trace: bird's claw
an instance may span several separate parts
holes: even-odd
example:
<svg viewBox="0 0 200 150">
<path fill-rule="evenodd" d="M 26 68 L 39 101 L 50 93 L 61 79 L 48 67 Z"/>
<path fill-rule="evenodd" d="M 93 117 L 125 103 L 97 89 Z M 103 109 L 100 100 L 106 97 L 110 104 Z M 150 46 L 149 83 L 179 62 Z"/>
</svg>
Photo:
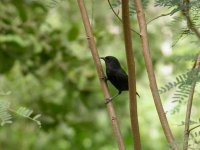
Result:
<svg viewBox="0 0 200 150">
<path fill-rule="evenodd" d="M 102 80 L 107 81 L 108 79 L 104 74 L 101 78 Z"/>
<path fill-rule="evenodd" d="M 112 98 L 106 98 L 106 102 L 105 103 L 106 105 L 112 101 Z"/>
</svg>

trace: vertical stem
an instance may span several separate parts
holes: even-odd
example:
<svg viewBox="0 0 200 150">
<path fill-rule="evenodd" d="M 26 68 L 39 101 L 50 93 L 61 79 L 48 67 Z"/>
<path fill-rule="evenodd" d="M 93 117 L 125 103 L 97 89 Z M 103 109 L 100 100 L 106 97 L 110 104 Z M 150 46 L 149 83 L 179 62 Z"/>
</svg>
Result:
<svg viewBox="0 0 200 150">
<path fill-rule="evenodd" d="M 194 92 L 196 83 L 193 83 L 192 86 L 189 96 L 187 105 L 187 109 L 186 113 L 185 122 L 184 137 L 183 148 L 183 150 L 187 150 L 188 149 L 189 135 L 189 128 L 190 120 L 191 112 L 193 97 Z"/>
<path fill-rule="evenodd" d="M 139 129 L 138 120 L 137 108 L 136 91 L 136 85 L 135 70 L 135 66 L 133 54 L 131 38 L 130 22 L 129 15 L 129 0 L 122 0 L 122 16 L 123 26 L 125 45 L 126 55 L 128 67 L 128 79 L 129 85 L 128 83 L 129 89 L 129 94 L 130 110 L 131 124 L 132 128 L 132 132 L 134 144 L 134 149 L 137 150 L 141 150 L 141 146 Z"/>
<path fill-rule="evenodd" d="M 162 104 L 159 93 L 158 94 L 158 89 L 155 76 L 153 69 L 152 59 L 151 58 L 149 48 L 147 31 L 147 27 L 144 13 L 142 5 L 141 0 L 134 0 L 134 1 L 136 8 L 137 16 L 139 24 L 140 30 L 140 36 L 142 43 L 142 50 L 145 63 L 147 71 L 150 84 L 150 86 L 154 101 L 157 111 L 162 127 L 167 140 L 172 147 L 173 149 L 178 150 L 178 148 L 176 144 L 175 143 L 174 138 L 173 136 L 166 117 Z"/>
<path fill-rule="evenodd" d="M 82 18 L 83 23 L 85 28 L 86 33 L 89 47 L 91 51 L 93 58 L 97 71 L 100 81 L 101 86 L 104 94 L 105 99 L 111 98 L 110 97 L 110 96 L 107 85 L 105 81 L 101 79 L 104 76 L 102 67 L 100 62 L 98 52 L 95 43 L 94 38 L 93 36 L 91 27 L 87 13 L 84 2 L 84 0 L 77 0 L 80 10 Z M 125 150 L 125 148 L 121 133 L 118 123 L 114 108 L 113 107 L 112 103 L 111 102 L 107 104 L 108 113 L 112 124 L 113 132 L 114 130 L 114 135 L 116 139 L 118 145 L 118 149 L 121 150 Z"/>
<path fill-rule="evenodd" d="M 191 130 L 189 130 L 190 120 L 192 105 L 194 92 L 196 84 L 196 82 L 195 80 L 192 84 L 192 85 L 188 100 L 186 113 L 185 122 L 184 137 L 183 150 L 187 150 L 188 149 L 189 135 L 189 134 Z M 200 40 L 200 33 L 193 23 L 191 18 L 190 15 L 190 0 L 183 0 L 182 8 L 183 6 L 182 13 L 185 18 L 186 18 L 188 29 L 189 29 L 194 32 L 194 33 L 199 40 Z M 200 54 L 199 54 L 195 63 L 193 67 L 193 69 L 196 68 L 200 69 Z M 197 74 L 198 76 L 198 73 Z"/>
<path fill-rule="evenodd" d="M 185 122 L 184 137 L 183 150 L 187 150 L 188 149 L 189 135 L 190 131 L 189 133 L 190 119 L 192 107 L 193 97 L 196 84 L 199 71 L 198 69 L 200 68 L 200 54 L 199 54 L 195 63 L 195 66 L 193 68 L 194 70 L 196 67 L 197 71 L 195 70 L 194 71 L 195 73 L 193 77 L 192 75 L 192 79 L 194 76 L 194 81 L 191 82 L 193 82 L 192 85 L 188 100 L 186 113 Z"/>
</svg>

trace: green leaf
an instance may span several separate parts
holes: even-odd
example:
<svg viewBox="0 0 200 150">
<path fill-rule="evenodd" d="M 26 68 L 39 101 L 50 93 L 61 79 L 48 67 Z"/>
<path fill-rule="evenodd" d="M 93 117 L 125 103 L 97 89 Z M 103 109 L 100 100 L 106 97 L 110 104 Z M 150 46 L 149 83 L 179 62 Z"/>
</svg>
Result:
<svg viewBox="0 0 200 150">
<path fill-rule="evenodd" d="M 37 120 L 40 116 L 41 118 L 41 114 L 38 114 L 34 116 L 33 119 L 33 120 Z"/>
<path fill-rule="evenodd" d="M 20 17 L 23 22 L 25 22 L 27 19 L 27 15 L 26 10 L 24 4 L 25 2 L 23 0 L 19 0 L 17 1 L 13 1 L 13 2 L 17 9 Z"/>
<path fill-rule="evenodd" d="M 68 40 L 71 41 L 72 41 L 76 40 L 79 34 L 79 28 L 75 25 L 73 26 L 72 26 L 70 30 L 68 32 Z"/>
<path fill-rule="evenodd" d="M 41 122 L 40 121 L 36 121 L 36 123 L 37 123 L 40 128 L 41 126 Z"/>
<path fill-rule="evenodd" d="M 0 51 L 0 65 L 1 63 L 0 68 L 0 73 L 5 73 L 9 71 L 13 66 L 15 61 L 15 59 L 13 59 L 6 53 L 2 51 Z"/>
</svg>

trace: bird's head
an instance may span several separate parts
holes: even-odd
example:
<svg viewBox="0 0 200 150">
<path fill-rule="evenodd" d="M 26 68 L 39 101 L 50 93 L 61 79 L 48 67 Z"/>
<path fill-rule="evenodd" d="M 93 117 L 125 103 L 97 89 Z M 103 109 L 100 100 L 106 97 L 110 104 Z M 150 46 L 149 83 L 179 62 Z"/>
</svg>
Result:
<svg viewBox="0 0 200 150">
<path fill-rule="evenodd" d="M 106 65 L 106 66 L 117 67 L 115 68 L 120 67 L 120 63 L 119 63 L 118 59 L 112 56 L 107 56 L 105 57 L 100 57 L 100 59 L 103 59 L 105 61 Z"/>
</svg>

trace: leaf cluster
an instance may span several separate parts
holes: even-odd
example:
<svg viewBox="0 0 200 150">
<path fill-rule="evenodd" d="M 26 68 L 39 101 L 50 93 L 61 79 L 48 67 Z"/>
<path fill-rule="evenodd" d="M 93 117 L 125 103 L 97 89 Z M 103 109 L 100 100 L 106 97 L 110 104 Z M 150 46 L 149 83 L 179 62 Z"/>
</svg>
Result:
<svg viewBox="0 0 200 150">
<path fill-rule="evenodd" d="M 13 123 L 12 118 L 13 118 L 11 114 L 12 113 L 14 113 L 18 115 L 31 120 L 35 122 L 39 127 L 41 126 L 41 122 L 37 119 L 42 115 L 40 114 L 38 114 L 32 117 L 30 116 L 33 114 L 33 110 L 31 110 L 25 107 L 20 107 L 16 110 L 13 110 L 10 105 L 10 102 L 5 101 L 1 100 L 0 103 L 0 116 L 1 126 L 6 125 L 4 124 L 9 124 Z"/>
<path fill-rule="evenodd" d="M 170 25 L 172 29 L 173 29 L 175 25 L 183 25 L 178 28 L 174 29 L 174 33 L 176 33 L 175 40 L 173 45 L 174 45 L 181 39 L 190 35 L 194 35 L 193 31 L 190 30 L 188 26 L 188 23 L 185 18 L 183 14 L 186 13 L 187 13 L 186 15 L 190 16 L 192 22 L 192 26 L 197 29 L 199 30 L 200 28 L 199 12 L 200 10 L 200 1 L 196 0 L 186 3 L 185 1 L 179 0 L 156 0 L 155 5 L 156 6 L 161 7 L 165 7 L 172 10 L 167 15 L 174 16 L 174 20 Z M 188 12 L 186 11 L 189 10 Z"/>
</svg>

